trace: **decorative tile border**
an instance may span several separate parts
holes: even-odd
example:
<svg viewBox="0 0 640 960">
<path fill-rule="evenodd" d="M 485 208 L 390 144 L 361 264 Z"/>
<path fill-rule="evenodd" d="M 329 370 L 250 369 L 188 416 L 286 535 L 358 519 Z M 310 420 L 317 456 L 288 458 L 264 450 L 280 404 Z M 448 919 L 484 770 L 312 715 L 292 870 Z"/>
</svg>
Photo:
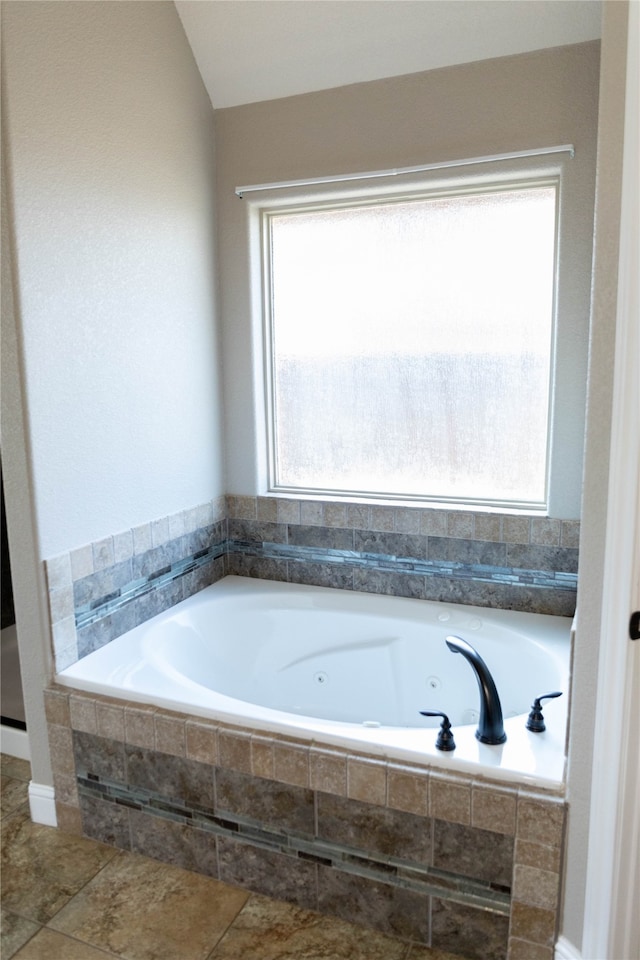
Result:
<svg viewBox="0 0 640 960">
<path fill-rule="evenodd" d="M 203 720 L 155 708 L 53 687 L 45 693 L 59 826 L 73 833 L 88 832 L 99 839 L 338 916 L 347 898 L 361 923 L 442 949 L 485 960 L 531 956 L 552 960 L 557 924 L 561 862 L 566 806 L 559 794 L 448 774 L 426 764 L 404 765 Z M 431 927 L 423 925 L 427 899 L 430 903 Z M 509 921 L 502 912 L 509 887 L 510 893 Z M 474 899 L 479 892 L 486 905 L 481 910 Z"/>
<path fill-rule="evenodd" d="M 95 600 L 75 606 L 74 614 L 76 629 L 79 631 L 114 613 L 127 604 L 145 597 L 152 591 L 158 591 L 184 576 L 200 569 L 215 560 L 226 555 L 228 551 L 228 542 L 225 538 L 208 547 L 158 569 L 148 576 L 126 583 L 120 588 L 116 588 L 110 593 Z M 81 585 L 82 580 L 75 585 Z"/>
<path fill-rule="evenodd" d="M 410 574 L 432 578 L 453 579 L 483 583 L 503 583 L 515 586 L 542 587 L 573 592 L 577 590 L 577 573 L 541 569 L 537 570 L 477 563 L 422 559 L 402 555 L 402 546 L 399 547 L 399 554 L 391 554 L 274 543 L 268 541 L 252 542 L 229 539 L 227 543 L 227 552 L 251 557 L 357 567 L 361 570 Z"/>
<path fill-rule="evenodd" d="M 228 497 L 228 572 L 241 575 L 427 599 L 569 616 L 575 612 L 579 532 L 579 522 L 544 518 L 416 508 L 310 501 L 301 501 L 264 497 Z"/>
<path fill-rule="evenodd" d="M 198 591 L 226 574 L 227 532 L 225 497 L 100 540 L 46 561 L 53 648 L 56 671 L 62 670 L 90 652 Z"/>
<path fill-rule="evenodd" d="M 118 636 L 229 573 L 363 591 L 570 616 L 574 614 L 577 579 L 579 522 L 546 518 L 278 498 L 229 496 L 109 537 L 46 561 L 55 663 L 58 672 Z"/>
<path fill-rule="evenodd" d="M 314 837 L 227 809 L 186 803 L 179 798 L 89 774 L 77 773 L 79 805 L 85 797 L 137 810 L 146 815 L 197 829 L 221 837 L 231 838 L 296 859 L 317 863 L 356 876 L 377 880 L 393 886 L 491 911 L 502 916 L 509 916 L 510 887 L 496 882 L 485 881 L 406 858 L 376 852 L 371 849 L 336 843 L 320 835 Z M 401 829 L 400 816 L 385 818 L 384 825 L 388 834 Z M 263 795 L 268 794 L 275 781 L 261 781 L 259 788 Z M 213 767 L 213 777 L 216 781 L 225 772 L 223 768 Z M 294 787 L 286 789 L 287 799 L 296 800 Z M 431 823 L 417 825 L 417 829 L 431 831 Z M 438 820 L 432 827 L 436 833 L 445 825 Z M 315 802 L 322 808 L 326 801 L 316 795 Z M 467 851 L 472 848 L 473 838 L 467 834 Z M 99 738 L 95 738 L 94 749 L 100 750 Z M 357 814 L 367 816 L 358 807 Z M 354 807 L 360 802 L 348 801 Z M 350 816 L 347 808 L 343 815 Z"/>
</svg>

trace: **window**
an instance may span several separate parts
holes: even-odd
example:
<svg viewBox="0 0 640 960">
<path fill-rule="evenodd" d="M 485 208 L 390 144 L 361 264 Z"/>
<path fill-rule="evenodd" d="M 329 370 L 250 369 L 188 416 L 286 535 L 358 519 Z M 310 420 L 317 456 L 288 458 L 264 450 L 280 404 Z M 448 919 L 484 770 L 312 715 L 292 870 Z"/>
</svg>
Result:
<svg viewBox="0 0 640 960">
<path fill-rule="evenodd" d="M 538 509 L 546 506 L 554 329 L 557 181 L 553 179 L 443 193 L 436 192 L 329 204 L 262 209 L 265 242 L 270 485 L 272 490 L 322 495 L 491 504 Z"/>
</svg>

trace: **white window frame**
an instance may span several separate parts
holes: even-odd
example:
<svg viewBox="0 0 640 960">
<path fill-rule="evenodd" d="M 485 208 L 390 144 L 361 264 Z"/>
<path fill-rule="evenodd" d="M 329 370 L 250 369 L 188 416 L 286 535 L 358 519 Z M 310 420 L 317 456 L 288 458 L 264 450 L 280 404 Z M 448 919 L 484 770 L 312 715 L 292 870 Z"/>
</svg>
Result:
<svg viewBox="0 0 640 960">
<path fill-rule="evenodd" d="M 580 206 L 577 190 L 572 197 L 568 171 L 573 159 L 554 157 L 503 160 L 492 169 L 442 169 L 419 176 L 400 177 L 391 185 L 386 181 L 310 185 L 293 183 L 266 187 L 244 200 L 249 210 L 254 355 L 257 491 L 260 495 L 383 503 L 497 510 L 532 515 L 579 517 L 587 355 L 588 317 L 574 293 L 590 264 L 590 230 L 587 234 L 584 208 Z M 524 504 L 448 499 L 372 495 L 367 492 L 307 490 L 276 485 L 274 475 L 273 388 L 271 366 L 270 311 L 271 302 L 269 248 L 265 236 L 269 215 L 297 209 L 318 209 L 421 196 L 453 195 L 511 189 L 550 182 L 557 186 L 555 293 L 554 297 L 547 469 L 547 496 L 542 504 Z M 563 402 L 558 403 L 558 384 Z M 568 389 L 570 402 L 563 401 Z"/>
</svg>

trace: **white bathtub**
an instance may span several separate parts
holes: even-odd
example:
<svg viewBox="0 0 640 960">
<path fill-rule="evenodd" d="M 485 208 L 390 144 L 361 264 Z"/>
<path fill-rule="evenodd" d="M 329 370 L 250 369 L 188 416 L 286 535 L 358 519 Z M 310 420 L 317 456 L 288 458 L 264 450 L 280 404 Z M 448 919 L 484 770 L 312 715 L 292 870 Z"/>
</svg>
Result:
<svg viewBox="0 0 640 960">
<path fill-rule="evenodd" d="M 99 649 L 57 675 L 56 681 L 79 689 L 144 702 L 259 730 L 281 733 L 401 761 L 421 761 L 450 770 L 545 786 L 561 784 L 564 776 L 566 720 L 569 683 L 570 620 L 564 618 L 391 597 L 237 577 L 227 577 Z M 492 672 L 502 703 L 507 741 L 502 746 L 484 746 L 475 737 L 479 707 L 478 683 L 468 661 L 447 649 L 444 637 L 454 634 L 468 641 L 480 654 Z M 438 722 L 419 715 L 427 708 L 447 712 L 453 725 L 457 750 L 446 754 L 434 748 Z M 537 735 L 525 729 L 525 721 L 534 698 L 559 689 L 564 696 L 543 703 L 547 731 Z"/>
</svg>

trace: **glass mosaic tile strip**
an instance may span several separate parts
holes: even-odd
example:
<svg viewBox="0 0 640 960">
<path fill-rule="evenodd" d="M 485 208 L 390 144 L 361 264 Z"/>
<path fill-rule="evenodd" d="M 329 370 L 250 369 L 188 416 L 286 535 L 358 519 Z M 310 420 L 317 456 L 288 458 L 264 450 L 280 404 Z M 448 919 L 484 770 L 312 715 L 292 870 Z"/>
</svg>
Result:
<svg viewBox="0 0 640 960">
<path fill-rule="evenodd" d="M 429 560 L 337 549 L 299 546 L 268 542 L 228 541 L 228 553 L 238 553 L 243 555 L 262 558 L 350 565 L 372 570 L 414 574 L 425 577 L 470 580 L 477 582 L 498 582 L 528 586 L 549 587 L 560 590 L 577 590 L 577 574 L 561 572 L 498 567 L 482 564 L 468 564 L 460 562 Z"/>
<path fill-rule="evenodd" d="M 347 874 L 381 882 L 419 893 L 439 897 L 507 916 L 510 909 L 510 894 L 508 890 L 496 888 L 496 884 L 481 881 L 389 855 L 373 856 L 368 852 L 317 838 L 304 837 L 292 831 L 283 832 L 263 823 L 222 811 L 218 815 L 212 811 L 195 811 L 174 799 L 155 794 L 151 791 L 107 780 L 99 780 L 79 775 L 77 779 L 79 795 L 130 808 L 154 817 L 160 817 L 224 837 L 232 836 L 249 844 L 296 858 L 319 863 Z"/>
<path fill-rule="evenodd" d="M 142 597 L 153 590 L 158 590 L 175 580 L 198 569 L 223 555 L 227 552 L 227 541 L 221 541 L 203 550 L 154 572 L 148 577 L 138 579 L 115 591 L 90 603 L 77 607 L 75 611 L 75 623 L 78 630 L 96 622 L 120 609 L 127 604 Z"/>
<path fill-rule="evenodd" d="M 568 595 L 576 594 L 578 574 L 561 570 L 532 569 L 446 559 L 432 559 L 366 550 L 340 549 L 336 547 L 275 542 L 268 540 L 221 539 L 213 544 L 177 561 L 154 570 L 145 577 L 134 579 L 84 604 L 77 604 L 74 612 L 75 626 L 78 631 L 92 627 L 136 601 L 162 590 L 172 583 L 228 554 L 254 559 L 269 560 L 295 564 L 321 564 L 334 570 L 355 571 L 362 573 L 399 574 L 425 578 L 433 582 L 444 580 L 481 584 L 485 583 L 542 590 L 549 589 Z"/>
</svg>

